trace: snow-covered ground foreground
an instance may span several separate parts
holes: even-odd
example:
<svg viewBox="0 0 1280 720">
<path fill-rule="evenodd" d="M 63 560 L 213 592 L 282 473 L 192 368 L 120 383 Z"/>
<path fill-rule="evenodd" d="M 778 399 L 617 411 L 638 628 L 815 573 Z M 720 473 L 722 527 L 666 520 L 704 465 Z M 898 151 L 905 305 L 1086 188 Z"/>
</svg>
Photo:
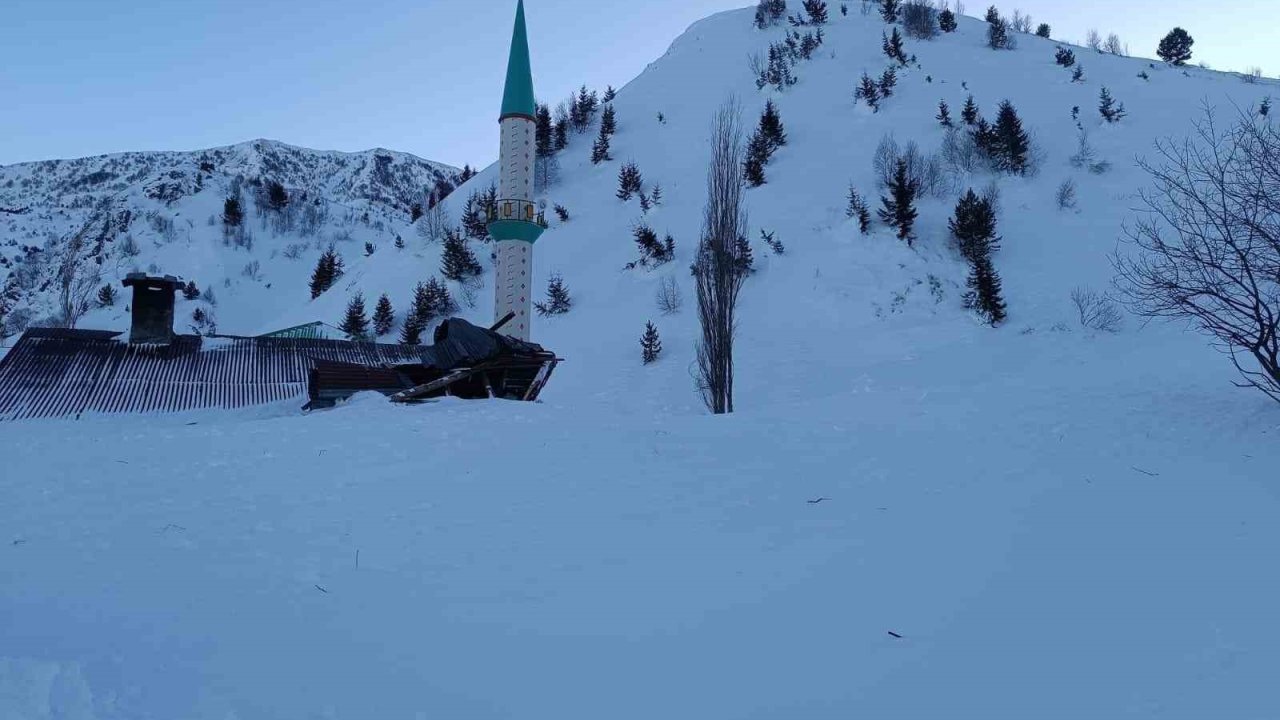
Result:
<svg viewBox="0 0 1280 720">
<path fill-rule="evenodd" d="M 0 718 L 256 720 L 260 718 L 697 718 L 1268 718 L 1278 712 L 1280 512 L 1280 415 L 1260 394 L 1226 389 L 1221 362 L 1194 337 L 1159 327 L 1094 338 L 1080 333 L 992 333 L 979 327 L 943 354 L 851 360 L 849 373 L 820 379 L 821 392 L 759 411 L 750 398 L 769 378 L 748 372 L 739 415 L 716 418 L 689 411 L 654 412 L 646 398 L 576 393 L 571 366 L 545 404 L 449 401 L 398 408 L 375 396 L 300 418 L 291 412 L 9 424 L 3 429 L 0 522 Z"/>
</svg>

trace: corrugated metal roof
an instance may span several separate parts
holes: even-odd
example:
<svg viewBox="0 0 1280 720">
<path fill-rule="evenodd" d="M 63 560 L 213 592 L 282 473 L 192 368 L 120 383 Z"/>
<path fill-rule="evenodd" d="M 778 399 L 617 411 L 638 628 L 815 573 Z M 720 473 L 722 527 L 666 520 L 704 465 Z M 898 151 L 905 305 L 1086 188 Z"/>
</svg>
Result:
<svg viewBox="0 0 1280 720">
<path fill-rule="evenodd" d="M 0 362 L 0 420 L 78 416 L 88 413 L 127 413 L 170 412 L 212 408 L 230 409 L 296 399 L 301 405 L 307 398 L 308 371 L 318 360 L 374 366 L 434 362 L 433 348 L 296 338 L 205 338 L 179 335 L 170 345 L 131 345 L 116 339 L 119 333 L 89 330 L 31 329 Z"/>
</svg>

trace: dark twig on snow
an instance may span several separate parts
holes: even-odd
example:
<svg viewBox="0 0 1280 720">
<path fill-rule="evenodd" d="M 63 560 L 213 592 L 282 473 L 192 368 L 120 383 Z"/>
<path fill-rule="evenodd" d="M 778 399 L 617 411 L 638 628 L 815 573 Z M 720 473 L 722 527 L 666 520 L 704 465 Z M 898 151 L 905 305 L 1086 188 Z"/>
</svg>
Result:
<svg viewBox="0 0 1280 720">
<path fill-rule="evenodd" d="M 893 631 L 887 631 L 890 636 L 897 639 L 902 639 L 903 636 Z"/>
<path fill-rule="evenodd" d="M 1155 477 L 1159 476 L 1159 473 L 1151 472 L 1135 466 L 1131 466 L 1131 469 L 1150 477 Z"/>
</svg>

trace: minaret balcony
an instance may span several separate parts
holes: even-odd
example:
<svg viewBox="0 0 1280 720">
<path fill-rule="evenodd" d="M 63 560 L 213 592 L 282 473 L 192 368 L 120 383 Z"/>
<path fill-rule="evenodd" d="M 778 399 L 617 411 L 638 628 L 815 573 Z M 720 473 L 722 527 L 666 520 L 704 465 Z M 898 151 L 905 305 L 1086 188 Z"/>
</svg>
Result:
<svg viewBox="0 0 1280 720">
<path fill-rule="evenodd" d="M 520 240 L 531 243 L 535 242 L 545 229 L 538 222 L 538 214 L 536 205 L 530 201 L 522 199 L 498 199 L 488 219 L 488 231 L 495 240 Z"/>
</svg>

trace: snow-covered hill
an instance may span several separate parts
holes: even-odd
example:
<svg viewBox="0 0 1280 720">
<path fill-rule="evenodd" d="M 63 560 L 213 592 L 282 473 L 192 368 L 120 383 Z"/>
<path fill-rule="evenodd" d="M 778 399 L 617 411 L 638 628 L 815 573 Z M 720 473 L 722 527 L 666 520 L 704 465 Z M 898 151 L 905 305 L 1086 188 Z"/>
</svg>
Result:
<svg viewBox="0 0 1280 720">
<path fill-rule="evenodd" d="M 458 169 L 383 148 L 357 153 L 308 150 L 265 139 L 232 146 L 193 152 L 140 152 L 0 167 L 0 279 L 11 332 L 28 324 L 58 320 L 50 279 L 71 237 L 87 228 L 82 268 L 102 283 L 116 285 L 126 273 L 140 270 L 177 275 L 213 292 L 214 303 L 190 303 L 186 317 L 197 307 L 217 320 L 225 332 L 250 333 L 277 320 L 273 310 L 308 304 L 306 281 L 320 252 L 332 243 L 360 270 L 366 242 L 390 251 L 398 237 L 410 232 L 413 205 L 425 205 L 431 192 L 458 182 Z M 119 328 L 126 317 L 125 302 L 106 308 L 92 308 L 79 326 Z M 239 197 L 246 215 L 243 230 L 229 237 L 222 219 L 226 198 Z M 267 206 L 266 184 L 279 183 L 290 197 L 283 209 Z"/>
<path fill-rule="evenodd" d="M 286 407 L 236 414 L 20 423 L 0 429 L 0 716 L 19 718 L 660 718 L 1269 718 L 1280 705 L 1271 677 L 1280 665 L 1280 582 L 1266 570 L 1280 561 L 1279 411 L 1263 395 L 1234 388 L 1231 364 L 1187 328 L 1126 318 L 1115 334 L 1081 329 L 1069 294 L 1077 287 L 1108 290 L 1118 238 L 1147 179 L 1134 162 L 1160 137 L 1185 135 L 1205 101 L 1226 113 L 1252 109 L 1278 86 L 1075 48 L 1085 82 L 1054 63 L 1055 42 L 1019 34 L 1017 51 L 989 51 L 982 21 L 962 18 L 958 32 L 906 45 L 917 58 L 877 114 L 852 99 L 858 78 L 883 71 L 882 21 L 851 3 L 848 17 L 833 8 L 823 44 L 784 92 L 757 89 L 747 58 L 782 40 L 788 28 L 754 29 L 750 9 L 699 21 L 617 96 L 613 162 L 590 163 L 592 131 L 572 137 L 545 201 L 569 210 L 536 244 L 537 283 L 560 272 L 575 300 L 568 315 L 534 321 L 533 337 L 566 358 L 538 405 L 448 401 L 405 409 L 372 397 L 308 416 Z M 690 378 L 697 327 L 689 268 L 700 225 L 712 114 L 733 95 L 751 126 L 768 97 L 777 102 L 789 139 L 747 197 L 756 267 L 742 294 L 734 416 L 708 417 Z M 987 118 L 1008 98 L 1036 139 L 1039 170 L 1034 176 L 956 175 L 940 196 L 922 199 L 914 249 L 879 224 L 865 237 L 843 211 L 850 183 L 876 202 L 874 153 L 885 134 L 932 154 L 943 143 L 937 101 L 958 112 L 971 92 Z M 414 283 L 439 273 L 440 246 L 399 225 L 406 248 L 382 241 L 369 259 L 348 251 L 345 281 L 314 302 L 305 293 L 309 259 L 262 258 L 272 288 L 217 287 L 221 326 L 336 318 L 350 294 L 388 292 L 402 309 Z M 945 229 L 958 193 L 996 185 L 1001 203 L 999 253 L 1010 321 L 991 329 L 960 306 L 965 271 Z M 626 270 L 637 255 L 631 229 L 640 221 L 677 241 L 674 263 Z M 633 160 L 664 201 L 648 212 L 614 196 L 620 165 Z M 1105 173 L 1076 168 L 1077 108 Z M 648 320 L 660 328 L 664 349 L 656 364 L 641 366 L 638 340 Z M 457 190 L 445 206 L 456 221 L 466 198 L 493 183 L 492 168 Z M 1103 123 L 1095 108 L 1104 85 L 1129 111 L 1119 124 Z M 664 315 L 654 297 L 665 278 L 679 286 L 685 307 Z M 1060 211 L 1054 195 L 1066 179 L 1078 184 L 1078 207 Z M 491 287 L 463 314 L 488 320 Z M 763 228 L 786 245 L 776 256 L 758 239 Z"/>
</svg>

